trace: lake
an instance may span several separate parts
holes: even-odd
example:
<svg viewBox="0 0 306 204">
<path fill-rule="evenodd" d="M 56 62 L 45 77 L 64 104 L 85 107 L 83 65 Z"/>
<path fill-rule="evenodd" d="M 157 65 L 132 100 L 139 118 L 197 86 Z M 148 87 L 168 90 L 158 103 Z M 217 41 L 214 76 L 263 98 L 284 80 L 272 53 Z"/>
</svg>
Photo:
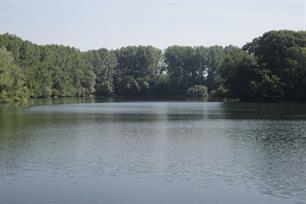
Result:
<svg viewBox="0 0 306 204">
<path fill-rule="evenodd" d="M 28 107 L 11 106 L 0 106 L 0 204 L 33 204 L 37 203 L 50 204 L 101 204 L 192 204 L 215 203 L 256 204 L 260 203 L 271 204 L 301 204 L 306 202 L 306 104 L 276 103 L 231 103 L 184 101 L 120 101 L 78 100 L 69 99 L 50 101 L 41 100 Z"/>
</svg>

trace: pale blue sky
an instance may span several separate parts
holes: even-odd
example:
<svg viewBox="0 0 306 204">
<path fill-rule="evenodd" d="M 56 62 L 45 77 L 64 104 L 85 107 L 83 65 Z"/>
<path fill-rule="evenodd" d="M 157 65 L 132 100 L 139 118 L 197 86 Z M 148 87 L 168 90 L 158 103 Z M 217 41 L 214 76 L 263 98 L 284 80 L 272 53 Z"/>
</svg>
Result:
<svg viewBox="0 0 306 204">
<path fill-rule="evenodd" d="M 103 47 L 111 49 L 129 45 L 151 45 L 161 48 L 176 44 L 181 45 L 227 45 L 231 44 L 240 46 L 269 30 L 284 29 L 301 30 L 305 29 L 305 0 L 220 0 L 163 0 L 91 0 L 17 0 L 0 0 L 0 33 L 9 32 L 36 43 L 41 44 L 61 44 L 78 47 L 82 50 L 94 49 Z"/>
</svg>

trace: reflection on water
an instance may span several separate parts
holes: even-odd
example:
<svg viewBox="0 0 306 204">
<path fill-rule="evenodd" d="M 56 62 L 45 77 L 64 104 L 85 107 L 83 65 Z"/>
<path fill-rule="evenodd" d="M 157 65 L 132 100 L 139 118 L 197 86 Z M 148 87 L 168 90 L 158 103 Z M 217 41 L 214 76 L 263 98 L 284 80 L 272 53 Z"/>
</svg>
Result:
<svg viewBox="0 0 306 204">
<path fill-rule="evenodd" d="M 306 104 L 253 104 L 231 103 L 179 102 L 96 102 L 92 99 L 79 101 L 65 99 L 69 101 L 40 101 L 38 106 L 23 108 L 16 106 L 1 106 L 0 111 L 0 201 L 6 203 L 160 203 L 304 203 L 306 199 Z"/>
</svg>

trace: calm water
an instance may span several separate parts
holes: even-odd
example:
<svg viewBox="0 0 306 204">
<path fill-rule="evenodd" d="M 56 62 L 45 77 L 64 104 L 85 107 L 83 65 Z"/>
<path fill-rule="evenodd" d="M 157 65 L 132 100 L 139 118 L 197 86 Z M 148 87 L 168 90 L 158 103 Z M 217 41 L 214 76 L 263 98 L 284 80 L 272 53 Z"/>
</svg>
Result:
<svg viewBox="0 0 306 204">
<path fill-rule="evenodd" d="M 256 204 L 260 203 L 275 204 L 299 204 L 306 203 L 306 104 L 252 104 L 230 103 L 186 102 L 106 102 L 83 101 L 71 104 L 67 102 L 46 103 L 42 101 L 40 105 L 23 108 L 12 106 L 0 106 L 0 204 L 7 204 L 86 204 L 190 204 L 215 203 Z"/>
</svg>

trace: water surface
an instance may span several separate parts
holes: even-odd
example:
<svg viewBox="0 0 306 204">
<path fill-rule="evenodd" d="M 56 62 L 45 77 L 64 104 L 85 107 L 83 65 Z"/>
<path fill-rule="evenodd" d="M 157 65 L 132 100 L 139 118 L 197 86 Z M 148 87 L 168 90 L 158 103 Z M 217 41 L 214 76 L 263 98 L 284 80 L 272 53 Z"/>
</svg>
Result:
<svg viewBox="0 0 306 204">
<path fill-rule="evenodd" d="M 26 108 L 15 106 L 0 106 L 0 203 L 9 204 L 57 203 L 66 204 L 96 203 L 125 204 L 159 203 L 164 204 L 240 203 L 303 204 L 306 199 L 306 104 L 258 104 L 191 102 L 182 101 L 162 102 L 119 102 L 73 101 L 69 100 L 49 103 L 42 101 L 37 105 Z"/>
</svg>

